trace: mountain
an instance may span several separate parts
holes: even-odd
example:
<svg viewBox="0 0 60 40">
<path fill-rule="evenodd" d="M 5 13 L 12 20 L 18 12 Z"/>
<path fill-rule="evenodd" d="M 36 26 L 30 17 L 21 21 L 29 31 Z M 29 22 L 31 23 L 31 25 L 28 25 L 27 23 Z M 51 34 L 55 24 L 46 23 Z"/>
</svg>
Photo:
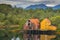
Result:
<svg viewBox="0 0 60 40">
<path fill-rule="evenodd" d="M 57 10 L 60 9 L 60 5 L 57 5 L 53 7 L 53 10 Z"/>
<path fill-rule="evenodd" d="M 31 9 L 35 10 L 36 9 L 46 9 L 48 7 L 46 5 L 42 4 L 37 4 L 39 5 L 35 4 L 37 5 L 31 5 L 26 8 L 27 10 Z"/>
<path fill-rule="evenodd" d="M 35 10 L 36 9 L 42 9 L 53 8 L 51 9 L 56 10 L 60 9 L 60 4 L 53 7 L 46 6 L 45 4 L 39 4 L 31 5 L 25 8 L 25 7 L 26 6 L 22 5 L 19 4 L 15 6 L 18 8 L 22 8 L 27 10 L 31 9 Z"/>
</svg>

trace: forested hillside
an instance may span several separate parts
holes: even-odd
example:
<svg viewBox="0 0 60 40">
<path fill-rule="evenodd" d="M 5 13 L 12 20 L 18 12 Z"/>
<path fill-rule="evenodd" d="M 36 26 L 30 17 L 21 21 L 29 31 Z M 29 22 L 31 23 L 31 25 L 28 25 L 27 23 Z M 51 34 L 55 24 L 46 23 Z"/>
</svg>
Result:
<svg viewBox="0 0 60 40">
<path fill-rule="evenodd" d="M 27 20 L 33 17 L 35 17 L 39 18 L 40 22 L 41 21 L 45 18 L 49 18 L 51 21 L 53 26 L 54 25 L 58 27 L 59 30 L 60 28 L 60 10 L 53 10 L 52 8 L 48 8 L 45 10 L 41 9 L 31 10 L 33 9 L 28 10 L 21 8 L 14 7 L 14 9 L 11 5 L 1 4 L 0 5 L 0 28 L 4 26 L 6 27 L 7 25 L 8 29 L 12 24 L 12 26 L 17 25 L 19 25 L 19 27 L 21 30 L 23 26 L 26 21 Z"/>
</svg>

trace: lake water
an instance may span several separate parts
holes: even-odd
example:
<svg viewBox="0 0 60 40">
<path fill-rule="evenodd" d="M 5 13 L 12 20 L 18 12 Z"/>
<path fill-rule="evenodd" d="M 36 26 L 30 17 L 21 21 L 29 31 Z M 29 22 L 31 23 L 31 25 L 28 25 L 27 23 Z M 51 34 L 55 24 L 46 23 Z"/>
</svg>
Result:
<svg viewBox="0 0 60 40">
<path fill-rule="evenodd" d="M 40 35 L 40 38 L 36 40 L 59 40 L 60 40 L 60 35 Z M 23 40 L 28 40 L 28 38 L 28 37 L 25 38 L 21 37 L 23 38 L 16 37 L 18 38 L 14 39 L 14 37 L 10 40 L 21 40 L 25 39 Z M 34 38 L 29 40 L 35 40 L 37 39 L 33 37 L 31 38 Z M 26 39 L 26 38 L 27 38 L 27 39 Z"/>
<path fill-rule="evenodd" d="M 7 35 L 3 36 L 4 35 L 1 36 L 0 34 L 0 40 L 60 40 L 60 35 L 56 34 L 58 35 L 32 35 L 26 34 L 22 34 L 14 35 L 16 34 L 12 35 L 9 34 L 7 37 Z"/>
<path fill-rule="evenodd" d="M 17 40 L 21 40 L 18 36 L 16 39 Z M 14 40 L 14 36 L 13 38 L 10 40 Z"/>
</svg>

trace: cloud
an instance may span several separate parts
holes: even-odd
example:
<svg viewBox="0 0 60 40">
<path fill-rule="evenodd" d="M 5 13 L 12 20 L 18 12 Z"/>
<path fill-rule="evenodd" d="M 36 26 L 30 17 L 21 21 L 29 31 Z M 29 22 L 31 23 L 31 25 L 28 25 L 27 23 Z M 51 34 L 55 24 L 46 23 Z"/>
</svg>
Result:
<svg viewBox="0 0 60 40">
<path fill-rule="evenodd" d="M 22 2 L 32 2 L 30 3 L 35 2 L 35 3 L 38 2 L 44 2 L 55 3 L 59 3 L 60 1 L 60 0 L 6 0 L 9 1 L 15 1 L 19 2 L 17 1 Z"/>
<path fill-rule="evenodd" d="M 39 3 L 50 4 L 60 4 L 60 0 L 0 0 L 1 1 L 9 1 L 16 2 L 18 4 L 17 2 L 21 2 L 29 4 L 27 3 Z"/>
<path fill-rule="evenodd" d="M 20 4 L 22 2 L 18 2 L 8 1 L 0 1 L 0 4 L 9 4 L 13 5 Z"/>
<path fill-rule="evenodd" d="M 48 6 L 53 6 L 59 4 L 60 4 L 60 0 L 0 0 L 0 4 L 4 3 L 5 4 L 9 4 L 13 6 L 16 5 L 19 7 L 20 6 L 25 8 L 26 7 L 30 5 L 41 4 L 42 4 L 42 3 L 47 5 Z"/>
</svg>

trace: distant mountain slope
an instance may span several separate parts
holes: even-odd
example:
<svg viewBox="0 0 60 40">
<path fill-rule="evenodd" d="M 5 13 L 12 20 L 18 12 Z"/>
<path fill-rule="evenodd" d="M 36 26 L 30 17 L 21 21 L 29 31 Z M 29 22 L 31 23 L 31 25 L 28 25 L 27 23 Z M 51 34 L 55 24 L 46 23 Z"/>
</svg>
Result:
<svg viewBox="0 0 60 40">
<path fill-rule="evenodd" d="M 12 10 L 12 6 L 8 4 L 0 4 L 0 12 L 6 13 Z"/>
<path fill-rule="evenodd" d="M 26 8 L 27 10 L 31 9 L 35 10 L 36 9 L 46 9 L 47 7 L 47 6 L 43 4 L 39 4 L 37 5 L 31 5 Z"/>
<path fill-rule="evenodd" d="M 57 5 L 52 8 L 55 10 L 56 10 L 60 9 L 60 5 Z"/>
</svg>

